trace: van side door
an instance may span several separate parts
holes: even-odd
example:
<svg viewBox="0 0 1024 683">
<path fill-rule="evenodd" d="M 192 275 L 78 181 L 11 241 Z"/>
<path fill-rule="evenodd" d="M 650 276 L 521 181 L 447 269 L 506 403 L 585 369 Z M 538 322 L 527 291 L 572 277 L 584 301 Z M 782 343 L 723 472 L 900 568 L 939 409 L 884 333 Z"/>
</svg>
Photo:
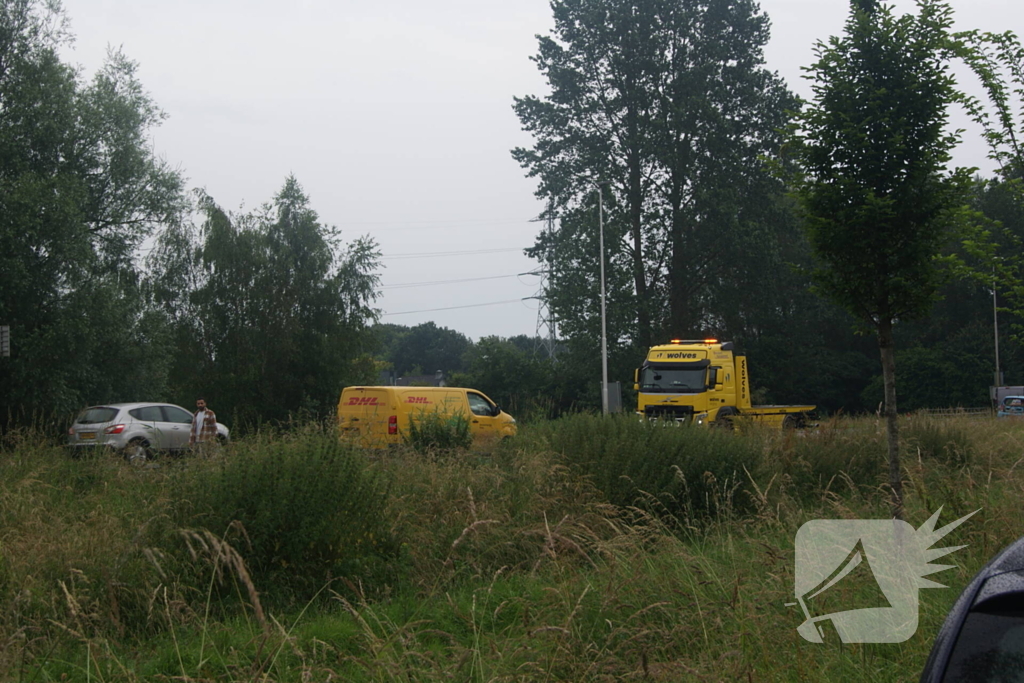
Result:
<svg viewBox="0 0 1024 683">
<path fill-rule="evenodd" d="M 467 397 L 471 414 L 470 418 L 471 430 L 476 438 L 486 441 L 496 440 L 498 436 L 498 412 L 497 407 L 481 394 L 467 390 Z"/>
</svg>

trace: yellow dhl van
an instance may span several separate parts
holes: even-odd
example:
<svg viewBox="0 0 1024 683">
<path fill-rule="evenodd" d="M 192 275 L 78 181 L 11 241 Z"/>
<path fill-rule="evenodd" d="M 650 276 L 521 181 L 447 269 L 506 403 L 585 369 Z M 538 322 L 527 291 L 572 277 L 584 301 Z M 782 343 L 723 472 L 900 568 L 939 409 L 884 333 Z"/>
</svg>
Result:
<svg viewBox="0 0 1024 683">
<path fill-rule="evenodd" d="M 436 412 L 446 415 L 462 415 L 468 420 L 475 443 L 484 443 L 516 435 L 517 428 L 515 420 L 481 392 L 472 389 L 448 387 L 358 386 L 343 389 L 338 408 L 338 424 L 341 437 L 356 440 L 364 447 L 378 448 L 400 444 L 409 432 L 410 421 L 419 415 Z"/>
</svg>

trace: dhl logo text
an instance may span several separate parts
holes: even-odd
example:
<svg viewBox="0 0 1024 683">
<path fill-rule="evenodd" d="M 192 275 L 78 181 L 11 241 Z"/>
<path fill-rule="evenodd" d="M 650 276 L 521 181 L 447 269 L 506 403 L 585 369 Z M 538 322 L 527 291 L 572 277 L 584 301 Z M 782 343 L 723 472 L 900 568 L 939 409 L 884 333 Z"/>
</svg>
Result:
<svg viewBox="0 0 1024 683">
<path fill-rule="evenodd" d="M 353 397 L 348 401 L 347 405 L 379 405 L 377 397 Z"/>
<path fill-rule="evenodd" d="M 428 404 L 431 402 L 425 397 L 419 397 L 413 396 L 406 399 L 406 403 L 421 404 Z"/>
</svg>

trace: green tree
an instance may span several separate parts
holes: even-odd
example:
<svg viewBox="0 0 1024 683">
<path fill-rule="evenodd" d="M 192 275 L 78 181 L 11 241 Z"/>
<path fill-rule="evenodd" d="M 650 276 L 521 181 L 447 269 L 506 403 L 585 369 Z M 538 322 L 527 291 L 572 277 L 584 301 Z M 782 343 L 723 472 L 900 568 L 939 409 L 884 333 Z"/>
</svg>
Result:
<svg viewBox="0 0 1024 683">
<path fill-rule="evenodd" d="M 377 294 L 379 253 L 372 239 L 358 238 L 344 247 L 337 229 L 322 224 L 296 179 L 289 176 L 273 202 L 245 215 L 226 214 L 210 197 L 200 194 L 199 207 L 205 219 L 201 227 L 182 224 L 163 233 L 150 260 L 152 293 L 176 331 L 177 348 L 172 379 L 173 394 L 184 401 L 201 394 L 225 417 L 236 416 L 245 422 L 283 419 L 302 409 L 314 415 L 332 415 L 343 385 L 373 381 L 367 374 L 375 369 L 365 356 L 369 349 L 369 328 L 377 314 L 371 306 Z"/>
<path fill-rule="evenodd" d="M 400 376 L 410 374 L 432 374 L 439 370 L 447 374 L 464 370 L 463 357 L 472 344 L 471 340 L 460 332 L 443 327 L 439 327 L 433 322 L 427 322 L 410 328 L 401 326 L 387 325 L 378 326 L 390 339 L 385 351 L 385 359 L 391 363 L 395 372 Z"/>
<path fill-rule="evenodd" d="M 146 309 L 133 260 L 142 241 L 158 227 L 177 219 L 184 204 L 181 176 L 153 155 L 149 142 L 151 131 L 165 118 L 137 80 L 136 65 L 118 52 L 110 53 L 103 68 L 88 82 L 83 82 L 75 69 L 59 60 L 58 49 L 69 40 L 66 18 L 58 3 L 39 0 L 5 0 L 0 3 L 0 273 L 0 323 L 12 326 L 12 356 L 0 365 L 0 421 L 30 412 L 68 412 L 85 402 L 150 398 L 164 390 L 167 335 Z"/>
<path fill-rule="evenodd" d="M 759 226 L 771 225 L 769 215 L 782 186 L 765 172 L 763 157 L 773 154 L 779 142 L 778 133 L 795 101 L 778 78 L 763 68 L 762 49 L 768 38 L 768 19 L 751 0 L 556 0 L 552 3 L 555 25 L 553 36 L 540 38 L 535 61 L 552 89 L 549 96 L 516 98 L 514 107 L 524 129 L 536 138 L 533 147 L 513 149 L 513 156 L 539 183 L 537 196 L 550 200 L 561 221 L 557 232 L 541 235 L 531 253 L 551 264 L 551 287 L 546 295 L 566 334 L 593 336 L 596 309 L 597 221 L 595 182 L 604 182 L 609 283 L 610 338 L 645 347 L 667 333 L 693 334 L 717 325 L 713 305 L 716 291 L 733 277 L 738 262 L 750 262 L 760 243 Z"/>
<path fill-rule="evenodd" d="M 553 363 L 547 358 L 537 353 L 538 341 L 522 335 L 510 338 L 483 337 L 466 352 L 466 372 L 452 377 L 453 382 L 481 390 L 518 420 L 555 417 L 571 408 L 579 400 L 578 389 L 586 380 L 572 375 L 570 366 L 562 362 Z"/>
<path fill-rule="evenodd" d="M 986 95 L 983 99 L 961 93 L 961 101 L 982 130 L 982 135 L 989 148 L 989 158 L 997 164 L 996 177 L 976 181 L 973 206 L 978 212 L 975 223 L 963 243 L 965 255 L 962 272 L 982 286 L 997 289 L 1004 311 L 1013 314 L 1016 341 L 1020 340 L 1020 320 L 1024 315 L 1024 288 L 1021 284 L 1024 273 L 1024 234 L 1021 229 L 1024 218 L 1024 149 L 1021 145 L 1021 128 L 1024 118 L 1024 49 L 1017 35 L 1011 31 L 997 34 L 965 30 L 954 35 L 949 42 L 949 56 L 962 60 L 980 81 Z"/>
<path fill-rule="evenodd" d="M 815 98 L 800 116 L 794 131 L 794 151 L 803 173 L 795 188 L 805 212 L 808 236 L 820 264 L 813 274 L 817 290 L 850 311 L 862 325 L 875 331 L 881 356 L 888 432 L 889 478 L 894 516 L 902 516 L 902 490 L 899 454 L 893 327 L 898 321 L 925 315 L 935 297 L 941 278 L 938 258 L 949 237 L 950 213 L 962 199 L 968 173 L 960 169 L 949 174 L 946 169 L 957 136 L 946 132 L 947 107 L 957 96 L 943 52 L 951 22 L 951 10 L 936 0 L 918 0 L 919 14 L 895 17 L 891 8 L 869 0 L 853 0 L 844 36 L 817 45 L 818 61 L 809 68 Z"/>
</svg>

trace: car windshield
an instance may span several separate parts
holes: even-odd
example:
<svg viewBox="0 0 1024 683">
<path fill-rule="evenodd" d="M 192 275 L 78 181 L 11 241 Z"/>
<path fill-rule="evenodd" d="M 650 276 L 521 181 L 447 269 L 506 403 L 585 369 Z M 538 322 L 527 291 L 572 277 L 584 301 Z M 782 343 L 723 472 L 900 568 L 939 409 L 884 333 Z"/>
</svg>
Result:
<svg viewBox="0 0 1024 683">
<path fill-rule="evenodd" d="M 651 392 L 691 393 L 704 391 L 706 387 L 706 365 L 702 364 L 698 368 L 695 364 L 688 367 L 677 368 L 663 367 L 647 367 L 642 370 L 640 391 Z"/>
<path fill-rule="evenodd" d="M 93 407 L 85 410 L 77 417 L 76 422 L 80 424 L 95 424 L 109 422 L 115 419 L 118 412 L 118 408 L 106 407 Z"/>
</svg>

